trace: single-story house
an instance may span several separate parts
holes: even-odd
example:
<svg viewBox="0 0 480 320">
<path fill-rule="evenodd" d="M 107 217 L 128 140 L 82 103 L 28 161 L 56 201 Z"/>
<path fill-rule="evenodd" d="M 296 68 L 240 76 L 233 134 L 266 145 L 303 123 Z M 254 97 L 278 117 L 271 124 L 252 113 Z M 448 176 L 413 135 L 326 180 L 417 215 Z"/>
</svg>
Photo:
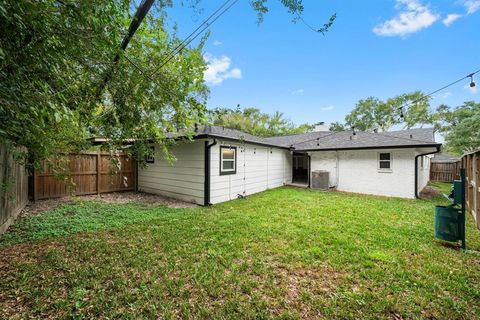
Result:
<svg viewBox="0 0 480 320">
<path fill-rule="evenodd" d="M 428 182 L 430 159 L 431 155 L 440 151 L 441 144 L 435 142 L 433 128 L 383 132 L 357 132 L 353 131 L 333 132 L 327 131 L 321 126 L 314 132 L 296 135 L 261 138 L 240 131 L 218 126 L 199 126 L 196 130 L 192 141 L 178 143 L 171 151 L 177 160 L 171 163 L 164 159 L 158 146 L 154 146 L 156 155 L 148 161 L 148 166 L 138 171 L 137 184 L 140 191 L 163 195 L 203 205 L 215 204 L 243 197 L 269 189 L 291 184 L 311 186 L 312 173 L 319 169 L 328 172 L 328 187 L 342 191 L 408 198 L 415 198 Z"/>
</svg>

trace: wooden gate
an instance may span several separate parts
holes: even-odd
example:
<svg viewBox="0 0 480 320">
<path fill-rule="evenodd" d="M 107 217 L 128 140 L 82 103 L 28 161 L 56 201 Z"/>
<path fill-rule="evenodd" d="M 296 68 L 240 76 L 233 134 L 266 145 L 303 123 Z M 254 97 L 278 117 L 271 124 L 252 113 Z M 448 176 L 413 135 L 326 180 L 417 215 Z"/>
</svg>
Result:
<svg viewBox="0 0 480 320">
<path fill-rule="evenodd" d="M 457 161 L 455 162 L 431 162 L 430 169 L 430 180 L 434 181 L 447 182 L 452 182 L 453 180 L 460 179 L 460 175 L 461 161 Z"/>
<path fill-rule="evenodd" d="M 78 154 L 70 154 L 63 165 L 52 166 L 47 160 L 42 163 L 43 168 L 34 172 L 32 179 L 33 187 L 32 189 L 33 193 L 32 197 L 34 200 L 59 197 L 70 195 L 80 195 L 97 194 L 118 191 L 136 190 L 136 163 L 124 153 L 119 153 L 115 154 L 115 160 L 113 163 L 109 153 L 105 152 L 83 152 Z M 62 172 L 54 172 L 56 167 L 60 167 Z"/>
</svg>

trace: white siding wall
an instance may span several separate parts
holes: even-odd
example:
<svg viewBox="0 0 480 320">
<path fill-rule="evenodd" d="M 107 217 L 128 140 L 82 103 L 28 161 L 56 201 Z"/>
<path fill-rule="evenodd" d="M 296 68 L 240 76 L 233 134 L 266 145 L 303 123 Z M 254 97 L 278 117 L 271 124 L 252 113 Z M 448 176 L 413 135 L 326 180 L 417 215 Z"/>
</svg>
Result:
<svg viewBox="0 0 480 320">
<path fill-rule="evenodd" d="M 432 156 L 429 155 L 423 156 L 424 160 L 423 161 L 423 168 L 422 165 L 422 161 L 420 156 L 417 161 L 418 163 L 418 192 L 421 192 L 424 187 L 426 186 L 429 181 L 430 169 L 430 161 Z"/>
<path fill-rule="evenodd" d="M 236 142 L 217 140 L 217 144 L 211 148 L 211 179 L 210 202 L 213 204 L 235 199 L 240 195 L 248 195 L 266 190 L 266 189 L 278 187 L 291 182 L 292 168 L 290 151 L 283 149 L 260 146 L 246 143 L 244 144 Z M 233 146 L 237 147 L 237 169 L 236 174 L 224 175 L 220 175 L 220 146 Z"/>
<path fill-rule="evenodd" d="M 325 151 L 321 152 L 311 152 L 311 171 L 320 170 L 329 171 L 329 187 L 333 187 L 337 185 L 337 156 L 335 151 Z"/>
<path fill-rule="evenodd" d="M 173 155 L 178 159 L 172 163 L 165 160 L 163 155 L 158 146 L 156 146 L 155 163 L 149 164 L 147 168 L 138 170 L 138 189 L 145 192 L 163 195 L 174 198 L 203 205 L 204 193 L 204 140 L 197 140 L 190 143 L 182 143 L 175 146 L 172 150 Z"/>
<path fill-rule="evenodd" d="M 337 189 L 343 191 L 409 198 L 414 198 L 414 159 L 415 153 L 413 149 L 389 149 L 384 150 L 376 150 L 338 151 L 338 184 Z M 311 162 L 312 170 L 325 170 L 330 172 L 330 183 L 333 187 L 336 183 L 336 165 L 337 161 L 335 152 L 320 152 L 311 152 Z M 378 169 L 378 152 L 392 152 L 392 170 L 389 172 L 384 172 Z"/>
</svg>

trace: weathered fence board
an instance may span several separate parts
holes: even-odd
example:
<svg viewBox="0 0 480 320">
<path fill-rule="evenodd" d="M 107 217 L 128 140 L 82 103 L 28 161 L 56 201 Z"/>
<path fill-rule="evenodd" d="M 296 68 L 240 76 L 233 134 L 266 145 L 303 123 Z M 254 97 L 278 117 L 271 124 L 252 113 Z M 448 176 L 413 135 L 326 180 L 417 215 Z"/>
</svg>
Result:
<svg viewBox="0 0 480 320">
<path fill-rule="evenodd" d="M 117 153 L 115 156 L 119 167 L 113 165 L 109 154 L 105 152 L 83 152 L 78 154 L 70 154 L 65 164 L 57 164 L 62 170 L 60 175 L 53 170 L 58 166 L 50 164 L 47 160 L 43 162 L 41 170 L 35 170 L 33 177 L 33 200 L 59 197 L 70 195 L 82 195 L 95 194 L 118 191 L 136 190 L 136 168 L 135 161 L 131 159 L 124 153 Z"/>
<path fill-rule="evenodd" d="M 460 175 L 461 161 L 455 162 L 432 162 L 430 168 L 430 180 L 434 181 L 447 182 L 452 182 L 453 180 L 460 179 Z"/>
<path fill-rule="evenodd" d="M 24 166 L 14 161 L 11 151 L 8 146 L 4 144 L 0 144 L 0 227 L 0 234 L 5 232 L 28 202 L 28 175 Z"/>
<path fill-rule="evenodd" d="M 466 205 L 468 209 L 472 214 L 476 222 L 477 228 L 480 228 L 480 149 L 466 154 L 462 157 L 463 164 L 466 170 Z"/>
</svg>

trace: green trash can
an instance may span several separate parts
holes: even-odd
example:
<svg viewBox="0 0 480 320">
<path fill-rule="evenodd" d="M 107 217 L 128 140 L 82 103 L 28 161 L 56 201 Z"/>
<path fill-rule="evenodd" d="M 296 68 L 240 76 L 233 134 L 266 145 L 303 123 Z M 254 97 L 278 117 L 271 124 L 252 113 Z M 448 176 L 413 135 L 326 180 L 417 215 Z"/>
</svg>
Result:
<svg viewBox="0 0 480 320">
<path fill-rule="evenodd" d="M 435 237 L 441 240 L 454 242 L 457 241 L 462 240 L 463 222 L 461 209 L 458 209 L 451 206 L 435 206 Z"/>
</svg>

